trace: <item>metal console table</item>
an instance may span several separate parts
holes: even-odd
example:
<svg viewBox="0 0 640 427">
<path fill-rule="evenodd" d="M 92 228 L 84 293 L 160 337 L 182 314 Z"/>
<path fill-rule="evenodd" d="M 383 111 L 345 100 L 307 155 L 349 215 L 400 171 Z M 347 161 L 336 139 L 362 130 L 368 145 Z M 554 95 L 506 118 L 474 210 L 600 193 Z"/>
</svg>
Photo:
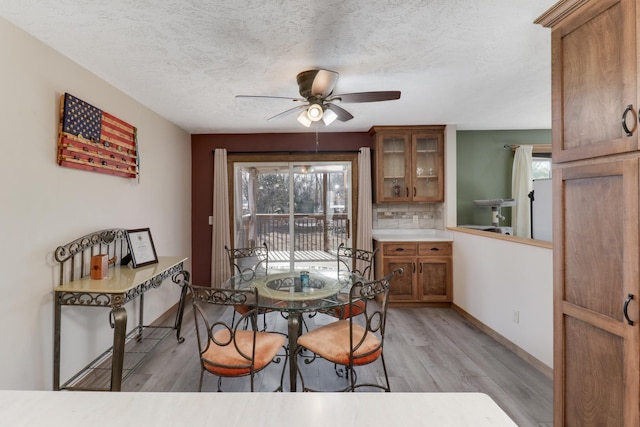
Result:
<svg viewBox="0 0 640 427">
<path fill-rule="evenodd" d="M 140 343 L 149 328 L 169 330 L 175 329 L 178 342 L 184 341 L 180 334 L 189 274 L 183 267 L 186 257 L 158 257 L 158 263 L 135 269 L 117 265 L 120 260 L 128 255 L 129 250 L 124 229 L 110 229 L 97 232 L 84 236 L 56 249 L 55 258 L 60 265 L 60 285 L 54 289 L 55 302 L 54 325 L 54 353 L 53 390 L 69 389 L 100 390 L 120 391 L 123 379 L 125 345 L 128 340 L 135 339 Z M 60 381 L 61 337 L 61 315 L 63 306 L 111 307 L 110 324 L 114 331 L 113 346 L 93 361 L 61 386 Z M 169 277 L 182 288 L 174 327 L 161 327 L 147 326 L 143 324 L 144 293 L 150 289 L 160 287 L 163 281 Z M 102 389 L 75 387 L 77 381 L 103 361 L 111 353 L 111 376 L 109 389 Z M 108 278 L 100 280 L 92 280 L 89 275 L 91 255 L 106 254 L 117 264 L 109 267 Z M 139 297 L 140 304 L 138 325 L 128 334 L 126 333 L 127 321 L 127 313 L 124 305 Z M 129 371 L 130 374 L 144 358 L 143 356 Z M 145 355 L 153 351 L 155 344 L 146 350 Z M 166 334 L 156 341 L 157 345 Z"/>
</svg>

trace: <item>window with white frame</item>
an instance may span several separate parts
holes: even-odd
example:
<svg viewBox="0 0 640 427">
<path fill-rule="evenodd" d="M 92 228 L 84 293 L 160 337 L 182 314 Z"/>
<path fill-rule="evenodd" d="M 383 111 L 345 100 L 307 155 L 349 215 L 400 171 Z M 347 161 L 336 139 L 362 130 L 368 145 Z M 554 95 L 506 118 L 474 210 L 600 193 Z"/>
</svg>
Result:
<svg viewBox="0 0 640 427">
<path fill-rule="evenodd" d="M 532 158 L 532 177 L 534 180 L 539 179 L 547 179 L 552 177 L 552 161 L 551 157 L 536 156 Z"/>
</svg>

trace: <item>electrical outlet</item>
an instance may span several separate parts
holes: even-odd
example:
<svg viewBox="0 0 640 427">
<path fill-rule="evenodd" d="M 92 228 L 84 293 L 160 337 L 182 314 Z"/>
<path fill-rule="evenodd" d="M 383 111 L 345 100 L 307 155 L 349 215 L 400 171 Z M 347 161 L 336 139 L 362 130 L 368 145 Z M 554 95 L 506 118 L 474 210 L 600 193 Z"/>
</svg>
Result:
<svg viewBox="0 0 640 427">
<path fill-rule="evenodd" d="M 512 319 L 513 323 L 519 324 L 519 310 L 513 310 L 512 313 Z"/>
<path fill-rule="evenodd" d="M 418 224 L 419 222 L 419 216 L 417 215 L 413 215 L 413 222 L 414 224 Z"/>
</svg>

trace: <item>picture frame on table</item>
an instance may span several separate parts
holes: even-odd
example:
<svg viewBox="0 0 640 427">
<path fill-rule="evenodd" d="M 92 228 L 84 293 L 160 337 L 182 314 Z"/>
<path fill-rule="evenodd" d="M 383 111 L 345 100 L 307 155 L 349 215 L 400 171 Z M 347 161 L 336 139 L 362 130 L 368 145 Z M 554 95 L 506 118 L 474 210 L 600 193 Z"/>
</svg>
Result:
<svg viewBox="0 0 640 427">
<path fill-rule="evenodd" d="M 158 263 L 158 259 L 153 242 L 150 230 L 149 228 L 142 228 L 138 229 L 125 230 L 131 258 L 131 267 L 135 269 L 136 268 L 156 263 Z"/>
</svg>

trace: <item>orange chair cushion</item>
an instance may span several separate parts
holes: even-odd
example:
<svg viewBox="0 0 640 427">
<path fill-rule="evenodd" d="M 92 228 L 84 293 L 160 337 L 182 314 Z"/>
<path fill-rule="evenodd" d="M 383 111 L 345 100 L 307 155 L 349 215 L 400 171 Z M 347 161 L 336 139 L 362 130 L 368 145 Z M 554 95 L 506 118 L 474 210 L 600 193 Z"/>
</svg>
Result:
<svg viewBox="0 0 640 427">
<path fill-rule="evenodd" d="M 234 308 L 236 311 L 242 315 L 243 315 L 249 312 L 251 308 L 250 306 L 246 305 L 235 305 Z"/>
<path fill-rule="evenodd" d="M 354 301 L 352 305 L 347 304 L 343 306 L 335 307 L 328 312 L 328 314 L 339 319 L 348 319 L 349 317 L 356 316 L 362 314 L 365 310 L 366 306 L 364 301 Z"/>
<path fill-rule="evenodd" d="M 252 306 L 244 305 L 234 305 L 234 308 L 239 314 L 244 315 L 250 311 L 253 307 Z M 265 309 L 259 309 L 258 312 L 261 313 L 266 313 L 270 311 L 271 310 Z"/>
<path fill-rule="evenodd" d="M 249 361 L 236 350 L 236 346 L 232 342 L 224 346 L 218 345 L 211 339 L 208 349 L 201 355 L 204 368 L 215 375 L 224 376 L 239 376 L 246 375 L 250 373 Z M 257 372 L 269 364 L 274 358 L 279 350 L 285 343 L 285 335 L 265 332 L 257 332 L 255 353 L 254 370 Z M 253 331 L 237 330 L 235 336 L 237 344 L 241 351 L 251 357 L 251 352 L 253 337 Z M 226 328 L 215 333 L 214 337 L 218 342 L 225 343 L 229 341 L 230 333 Z"/>
<path fill-rule="evenodd" d="M 311 331 L 299 337 L 297 343 L 325 359 L 338 364 L 345 365 L 349 365 L 350 342 L 349 337 L 349 320 L 339 320 Z M 354 353 L 354 365 L 364 365 L 373 362 L 381 355 L 382 351 L 379 340 L 373 333 L 368 333 L 363 343 Z M 358 342 L 366 332 L 364 328 L 354 323 L 353 328 L 354 345 Z M 371 351 L 374 351 L 369 355 L 361 356 Z"/>
</svg>

